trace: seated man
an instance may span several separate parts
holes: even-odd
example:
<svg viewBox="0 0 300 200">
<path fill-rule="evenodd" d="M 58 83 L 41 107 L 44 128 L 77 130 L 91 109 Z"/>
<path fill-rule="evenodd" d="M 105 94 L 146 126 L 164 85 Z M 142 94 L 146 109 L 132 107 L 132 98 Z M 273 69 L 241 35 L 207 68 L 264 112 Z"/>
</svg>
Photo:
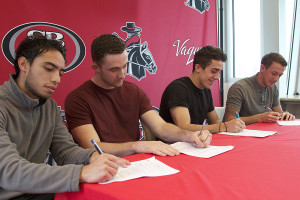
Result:
<svg viewBox="0 0 300 200">
<path fill-rule="evenodd" d="M 207 130 L 198 136 L 199 132 L 193 132 L 185 131 L 177 127 L 162 120 L 157 113 L 153 110 L 149 99 L 142 89 L 136 85 L 124 80 L 127 72 L 128 56 L 125 45 L 121 39 L 114 35 L 106 34 L 98 37 L 92 42 L 91 49 L 91 53 L 93 61 L 92 67 L 95 71 L 95 75 L 68 95 L 65 102 L 65 110 L 68 127 L 77 143 L 84 148 L 92 148 L 90 141 L 93 138 L 104 152 L 120 156 L 126 156 L 137 153 L 152 153 L 163 156 L 168 155 L 172 156 L 179 154 L 178 150 L 160 141 L 138 141 L 140 136 L 139 129 L 139 119 L 145 124 L 154 135 L 163 140 L 169 142 L 183 141 L 192 143 L 197 147 L 207 147 L 211 140 L 211 135 Z"/>
<path fill-rule="evenodd" d="M 226 121 L 236 118 L 235 113 L 238 113 L 240 117 L 246 124 L 250 124 L 258 122 L 277 122 L 278 119 L 283 120 L 294 120 L 295 116 L 287 112 L 283 112 L 280 105 L 279 99 L 279 95 L 277 87 L 275 84 L 279 79 L 283 73 L 287 64 L 286 60 L 278 53 L 269 53 L 264 56 L 261 61 L 260 72 L 253 76 L 238 81 L 231 86 L 229 90 L 226 105 L 225 115 L 224 117 Z"/>
<path fill-rule="evenodd" d="M 210 89 L 215 80 L 219 79 L 219 74 L 223 68 L 223 62 L 227 61 L 227 56 L 218 48 L 210 46 L 205 46 L 195 53 L 193 64 L 193 73 L 188 77 L 183 77 L 175 80 L 168 85 L 162 96 L 160 107 L 160 116 L 167 122 L 173 123 L 182 128 L 192 131 L 201 130 L 204 121 L 206 118 L 209 124 L 203 128 L 213 133 L 223 131 L 238 132 L 246 127 L 245 126 L 244 122 L 238 119 L 235 119 L 226 123 L 221 123 L 214 108 L 212 96 Z"/>
<path fill-rule="evenodd" d="M 118 165 L 126 166 L 130 163 L 123 159 L 107 154 L 100 155 L 92 150 L 82 149 L 75 144 L 70 134 L 61 119 L 60 113 L 54 100 L 50 97 L 60 82 L 61 77 L 65 69 L 65 51 L 60 42 L 36 36 L 24 39 L 16 50 L 16 56 L 14 65 L 16 74 L 11 76 L 9 81 L 0 86 L 0 191 L 0 199 L 53 199 L 56 192 L 79 191 L 79 182 L 86 182 L 95 183 L 108 180 L 114 176 L 118 169 Z M 66 165 L 64 166 L 51 166 L 43 163 L 49 149 L 58 165 Z"/>
</svg>

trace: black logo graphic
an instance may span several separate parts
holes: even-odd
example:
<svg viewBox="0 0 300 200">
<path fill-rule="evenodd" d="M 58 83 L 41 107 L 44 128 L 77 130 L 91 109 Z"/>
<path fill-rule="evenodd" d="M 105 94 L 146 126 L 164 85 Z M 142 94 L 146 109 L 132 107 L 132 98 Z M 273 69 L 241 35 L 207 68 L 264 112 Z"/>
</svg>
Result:
<svg viewBox="0 0 300 200">
<path fill-rule="evenodd" d="M 185 5 L 194 9 L 198 11 L 202 14 L 204 12 L 206 11 L 204 10 L 208 11 L 210 6 L 209 7 L 209 3 L 208 0 L 187 0 L 185 3 Z"/>
<path fill-rule="evenodd" d="M 65 27 L 55 24 L 43 22 L 32 22 L 30 23 L 22 24 L 12 29 L 7 33 L 3 39 L 2 44 L 2 50 L 4 55 L 9 62 L 13 64 L 15 56 L 15 44 L 16 40 L 21 33 L 27 31 L 26 35 L 29 36 L 36 34 L 40 34 L 49 38 L 53 38 L 60 41 L 65 45 L 64 39 L 67 35 L 71 39 L 76 50 L 75 54 L 72 61 L 66 66 L 66 72 L 70 71 L 74 69 L 84 60 L 86 53 L 86 49 L 84 43 L 80 37 L 75 33 L 69 29 Z M 57 31 L 49 31 L 33 29 L 36 27 L 49 27 L 57 29 Z"/>
<path fill-rule="evenodd" d="M 122 26 L 121 29 L 122 31 L 127 33 L 127 37 L 125 40 L 118 36 L 119 35 L 115 32 L 112 34 L 117 36 L 123 40 L 127 46 L 128 59 L 128 63 L 127 74 L 135 78 L 140 81 L 141 79 L 146 77 L 146 70 L 151 74 L 155 74 L 157 69 L 157 67 L 153 57 L 149 49 L 148 48 L 148 44 L 146 40 L 143 44 L 141 44 L 140 33 L 143 30 L 139 27 L 136 27 L 134 22 L 126 22 L 126 26 Z"/>
</svg>

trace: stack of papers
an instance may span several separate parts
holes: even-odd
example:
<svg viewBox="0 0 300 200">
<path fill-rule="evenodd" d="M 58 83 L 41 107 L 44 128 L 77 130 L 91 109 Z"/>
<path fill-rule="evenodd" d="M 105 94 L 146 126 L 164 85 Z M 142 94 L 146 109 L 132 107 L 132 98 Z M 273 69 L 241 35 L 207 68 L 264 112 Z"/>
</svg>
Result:
<svg viewBox="0 0 300 200">
<path fill-rule="evenodd" d="M 220 154 L 233 149 L 235 147 L 231 146 L 213 146 L 211 145 L 206 148 L 198 148 L 194 147 L 191 143 L 183 142 L 178 142 L 170 145 L 182 153 L 192 156 L 204 158 L 209 158 L 216 155 Z"/>
<path fill-rule="evenodd" d="M 296 126 L 300 125 L 300 120 L 295 120 L 293 121 L 277 121 L 278 124 L 282 126 Z"/>
<path fill-rule="evenodd" d="M 151 158 L 143 160 L 132 162 L 131 161 L 131 165 L 126 168 L 120 167 L 119 168 L 117 174 L 111 179 L 105 182 L 98 183 L 101 184 L 105 184 L 113 182 L 122 181 L 124 181 L 141 177 L 151 177 L 168 175 L 177 173 L 180 171 L 173 168 L 172 168 L 158 160 L 153 157 L 151 157 Z"/>
<path fill-rule="evenodd" d="M 238 136 L 243 136 L 260 137 L 264 137 L 275 134 L 276 133 L 278 132 L 274 131 L 270 131 L 254 130 L 245 129 L 241 131 L 236 133 L 228 132 L 220 132 L 219 134 L 231 135 Z"/>
</svg>

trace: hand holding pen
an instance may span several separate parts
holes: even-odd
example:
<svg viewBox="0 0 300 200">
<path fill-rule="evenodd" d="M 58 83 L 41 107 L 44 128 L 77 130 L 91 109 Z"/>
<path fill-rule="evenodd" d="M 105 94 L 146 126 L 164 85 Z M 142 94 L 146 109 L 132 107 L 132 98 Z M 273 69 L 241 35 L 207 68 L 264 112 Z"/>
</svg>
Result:
<svg viewBox="0 0 300 200">
<path fill-rule="evenodd" d="M 96 148 L 97 152 L 92 153 L 90 156 L 90 163 L 82 167 L 80 175 L 79 180 L 80 183 L 84 182 L 89 183 L 97 183 L 106 181 L 110 179 L 115 175 L 117 174 L 119 166 L 126 167 L 130 165 L 129 161 L 122 158 L 117 157 L 113 155 L 104 153 L 102 151 L 94 140 L 91 141 L 95 148 Z"/>
<path fill-rule="evenodd" d="M 92 139 L 91 141 L 93 145 L 100 156 L 101 155 L 103 157 L 108 157 L 106 156 L 113 157 L 117 158 L 116 163 L 117 163 L 121 166 L 125 167 L 131 164 L 130 163 L 130 162 L 124 159 L 122 159 L 112 155 L 103 153 L 103 152 L 96 142 Z"/>
<path fill-rule="evenodd" d="M 266 106 L 264 106 L 265 109 L 270 112 L 275 112 L 271 109 L 271 105 L 270 103 L 270 107 Z M 279 120 L 280 118 L 281 120 L 281 116 L 279 112 L 277 116 Z M 276 111 L 276 113 L 277 113 L 277 112 Z"/>
<path fill-rule="evenodd" d="M 199 148 L 208 147 L 212 139 L 212 135 L 208 130 L 204 130 L 204 126 L 206 126 L 206 120 L 207 122 L 206 118 L 203 122 L 202 126 L 199 132 L 198 133 L 196 132 L 197 135 L 194 140 L 196 141 L 192 142 L 195 147 Z"/>
<path fill-rule="evenodd" d="M 295 120 L 295 116 L 291 114 L 288 112 L 284 112 L 282 113 L 281 113 L 278 119 L 284 120 L 288 121 Z M 265 109 L 271 112 L 273 112 L 271 108 L 266 106 L 264 106 Z"/>
<path fill-rule="evenodd" d="M 277 122 L 281 117 L 280 113 L 276 112 L 275 112 L 270 108 L 272 107 L 264 106 L 264 110 L 265 109 L 269 112 L 264 112 L 257 115 L 257 118 L 258 116 L 260 122 L 264 122 L 271 123 Z"/>
<path fill-rule="evenodd" d="M 236 112 L 235 114 L 236 118 L 226 122 L 224 122 L 224 124 L 226 131 L 234 133 L 237 132 L 239 132 L 246 128 L 245 122 L 241 120 L 239 114 Z"/>
</svg>

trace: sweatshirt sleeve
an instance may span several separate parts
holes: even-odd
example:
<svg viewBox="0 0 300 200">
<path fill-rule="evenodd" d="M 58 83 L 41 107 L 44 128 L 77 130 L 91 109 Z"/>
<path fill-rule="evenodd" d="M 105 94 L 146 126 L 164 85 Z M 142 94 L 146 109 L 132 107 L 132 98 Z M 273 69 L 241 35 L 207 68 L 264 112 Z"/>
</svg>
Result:
<svg viewBox="0 0 300 200">
<path fill-rule="evenodd" d="M 79 179 L 82 167 L 80 164 L 87 164 L 90 156 L 93 150 L 84 150 L 80 148 L 74 143 L 67 130 L 64 126 L 62 122 L 58 123 L 58 118 L 55 125 L 55 131 L 50 149 L 53 151 L 54 156 L 62 166 L 52 166 L 42 163 L 35 163 L 23 158 L 18 152 L 16 144 L 11 142 L 8 132 L 6 130 L 7 120 L 5 117 L 5 113 L 0 108 L 0 175 L 0 194 L 5 190 L 30 193 L 51 193 L 71 191 L 79 191 Z"/>
<path fill-rule="evenodd" d="M 85 149 L 78 146 L 74 141 L 72 136 L 69 132 L 65 125 L 62 122 L 62 118 L 61 118 L 59 110 L 58 109 L 56 110 L 55 127 L 54 132 L 50 149 L 55 161 L 60 165 L 71 164 L 82 164 L 84 165 L 89 164 L 89 161 L 90 155 L 96 150 L 92 149 Z"/>
<path fill-rule="evenodd" d="M 52 166 L 45 164 L 32 163 L 21 157 L 18 152 L 15 144 L 11 142 L 6 132 L 0 127 L 0 174 L 1 174 L 0 181 L 0 187 L 6 190 L 16 191 L 30 193 L 50 193 L 70 191 L 79 191 L 79 178 L 82 166 L 78 165 Z"/>
</svg>

